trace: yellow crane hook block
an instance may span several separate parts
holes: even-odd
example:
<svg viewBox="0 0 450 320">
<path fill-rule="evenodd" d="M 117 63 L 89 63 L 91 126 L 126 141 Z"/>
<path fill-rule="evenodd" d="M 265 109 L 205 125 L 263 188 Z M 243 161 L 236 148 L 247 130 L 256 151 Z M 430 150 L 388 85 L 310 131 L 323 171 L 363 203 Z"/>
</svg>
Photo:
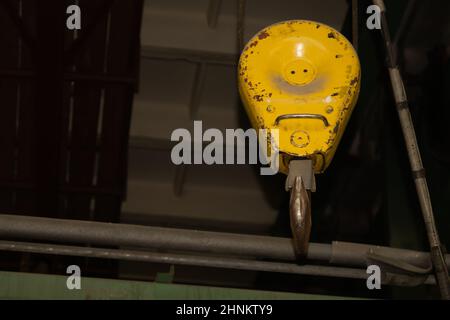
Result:
<svg viewBox="0 0 450 320">
<path fill-rule="evenodd" d="M 238 72 L 239 91 L 247 113 L 254 127 L 260 129 L 279 129 L 280 171 L 287 174 L 290 160 L 294 158 L 306 158 L 312 160 L 314 172 L 321 173 L 327 168 L 332 159 L 358 97 L 360 85 L 360 66 L 358 56 L 350 42 L 336 30 L 321 23 L 303 20 L 292 20 L 274 24 L 260 31 L 246 45 L 240 57 Z"/>
</svg>

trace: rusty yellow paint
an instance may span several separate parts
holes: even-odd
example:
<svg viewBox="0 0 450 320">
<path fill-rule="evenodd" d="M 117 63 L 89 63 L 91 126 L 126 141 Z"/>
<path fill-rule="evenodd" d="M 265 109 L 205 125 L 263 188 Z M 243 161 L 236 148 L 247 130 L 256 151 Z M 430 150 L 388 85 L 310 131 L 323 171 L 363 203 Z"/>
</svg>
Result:
<svg viewBox="0 0 450 320">
<path fill-rule="evenodd" d="M 349 41 L 335 29 L 321 23 L 303 20 L 291 20 L 269 26 L 257 33 L 246 45 L 240 57 L 238 75 L 239 91 L 247 113 L 254 127 L 267 129 L 279 128 L 280 171 L 287 173 L 289 160 L 295 157 L 312 158 L 314 165 L 314 171 L 318 173 L 323 172 L 330 163 L 347 124 L 358 97 L 360 84 L 360 66 L 357 54 Z"/>
</svg>

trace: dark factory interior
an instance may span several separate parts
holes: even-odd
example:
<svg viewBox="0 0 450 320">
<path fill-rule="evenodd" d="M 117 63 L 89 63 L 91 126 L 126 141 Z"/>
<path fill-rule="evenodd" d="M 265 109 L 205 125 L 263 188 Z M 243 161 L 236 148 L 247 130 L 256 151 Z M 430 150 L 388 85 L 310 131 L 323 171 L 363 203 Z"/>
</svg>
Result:
<svg viewBox="0 0 450 320">
<path fill-rule="evenodd" d="M 369 29 L 369 7 L 384 1 L 353 0 L 23 0 L 0 0 L 0 299 L 414 299 L 450 299 L 448 271 L 450 257 L 445 248 L 450 248 L 450 130 L 445 123 L 450 117 L 450 14 L 450 1 L 385 0 L 379 28 Z M 332 161 L 322 154 L 327 170 L 313 170 L 314 193 L 304 185 L 304 176 L 287 189 L 286 172 L 261 176 L 259 164 L 176 164 L 170 159 L 176 142 L 170 136 L 179 127 L 193 132 L 194 121 L 202 121 L 204 129 L 268 127 L 252 120 L 258 106 L 268 103 L 266 98 L 246 101 L 248 77 L 261 75 L 272 67 L 270 59 L 243 57 L 268 42 L 276 48 L 275 31 L 280 22 L 297 20 L 316 21 L 318 33 L 323 24 L 352 45 L 360 67 L 360 76 L 355 79 L 354 108 L 336 129 L 335 153 Z M 381 266 L 381 289 L 368 290 L 369 265 Z M 82 290 L 68 290 L 69 265 L 81 270 Z M 294 231 L 295 212 L 308 214 L 312 222 Z M 323 41 L 326 51 L 334 55 L 334 32 L 326 39 L 317 39 L 304 45 Z M 79 9 L 80 26 L 70 26 L 71 6 Z M 280 159 L 307 161 L 317 158 L 284 153 Z M 257 65 L 256 72 L 243 76 L 244 63 Z M 327 67 L 332 75 L 345 67 L 336 62 Z M 315 118 L 305 120 L 306 126 L 323 125 Z"/>
</svg>

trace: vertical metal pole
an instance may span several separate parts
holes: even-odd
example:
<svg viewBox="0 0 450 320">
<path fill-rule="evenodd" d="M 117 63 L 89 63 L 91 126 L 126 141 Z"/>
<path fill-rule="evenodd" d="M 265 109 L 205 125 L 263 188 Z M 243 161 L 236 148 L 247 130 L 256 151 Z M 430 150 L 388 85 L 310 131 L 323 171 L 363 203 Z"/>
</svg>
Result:
<svg viewBox="0 0 450 320">
<path fill-rule="evenodd" d="M 199 108 L 204 87 L 206 78 L 207 68 L 207 62 L 201 62 L 196 65 L 196 67 L 194 79 L 189 106 L 189 110 L 191 119 L 195 119 Z"/>
<path fill-rule="evenodd" d="M 61 127 L 62 119 L 63 87 L 63 56 L 65 24 L 65 11 L 64 2 L 57 0 L 37 1 L 37 34 L 38 44 L 36 48 L 36 68 L 37 72 L 36 85 L 35 112 L 34 116 L 36 121 L 35 148 L 36 159 L 34 168 L 35 172 L 37 206 L 36 215 L 45 215 L 58 216 L 58 195 L 60 168 Z"/>
<path fill-rule="evenodd" d="M 245 11 L 246 1 L 244 0 L 238 0 L 237 22 L 237 46 L 238 52 L 239 54 L 242 50 L 244 46 L 244 31 Z"/>
<path fill-rule="evenodd" d="M 186 175 L 187 167 L 185 164 L 181 164 L 181 165 L 176 167 L 175 171 L 174 186 L 174 192 L 175 196 L 180 197 L 182 194 Z"/>
<path fill-rule="evenodd" d="M 213 29 L 216 28 L 218 20 L 219 14 L 220 14 L 221 0 L 209 0 L 209 2 L 207 12 L 207 21 L 208 27 Z"/>
<path fill-rule="evenodd" d="M 387 56 L 387 62 L 392 88 L 403 133 L 417 193 L 423 216 L 431 250 L 431 257 L 437 282 L 439 287 L 442 299 L 450 300 L 450 285 L 447 267 L 445 263 L 442 247 L 439 238 L 434 219 L 433 211 L 428 188 L 425 174 L 418 145 L 405 91 L 404 86 L 393 50 L 383 0 L 373 0 L 374 4 L 379 6 L 381 10 L 381 28 Z"/>
<path fill-rule="evenodd" d="M 358 0 L 352 0 L 351 4 L 352 16 L 352 42 L 354 49 L 358 52 L 359 31 L 358 26 L 359 28 L 358 13 Z"/>
</svg>

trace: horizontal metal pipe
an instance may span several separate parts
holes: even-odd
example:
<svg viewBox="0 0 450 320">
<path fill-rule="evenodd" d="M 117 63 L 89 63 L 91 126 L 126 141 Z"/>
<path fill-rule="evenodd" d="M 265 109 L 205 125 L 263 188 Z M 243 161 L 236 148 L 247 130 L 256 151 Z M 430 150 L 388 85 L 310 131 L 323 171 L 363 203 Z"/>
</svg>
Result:
<svg viewBox="0 0 450 320">
<path fill-rule="evenodd" d="M 356 266 L 369 263 L 368 262 L 367 254 L 377 254 L 393 260 L 399 260 L 418 267 L 427 268 L 431 266 L 430 256 L 429 253 L 411 250 L 395 248 L 364 244 L 335 241 L 332 244 L 332 257 L 329 262 L 333 264 L 341 265 L 343 264 Z M 450 263 L 450 256 L 447 255 L 449 265 Z"/>
<path fill-rule="evenodd" d="M 4 238 L 26 239 L 86 244 L 99 245 L 155 248 L 159 249 L 203 252 L 278 259 L 279 260 L 295 260 L 295 254 L 290 239 L 261 236 L 255 236 L 192 230 L 177 229 L 121 224 L 59 219 L 13 215 L 0 215 L 0 237 Z M 312 245 L 317 256 L 313 255 L 309 258 L 319 258 L 318 260 L 328 260 L 331 256 L 331 251 L 328 245 Z"/>
<path fill-rule="evenodd" d="M 71 220 L 0 214 L 0 237 L 4 239 L 15 239 L 39 241 L 52 241 L 65 243 L 86 244 L 101 246 L 114 246 L 135 247 L 175 251 L 185 251 L 276 260 L 295 261 L 296 257 L 291 239 L 286 238 L 214 232 L 180 229 L 154 227 L 112 223 Z M 421 267 L 430 266 L 430 258 L 428 253 L 417 251 L 343 242 L 333 242 L 333 245 L 327 244 L 310 243 L 307 259 L 342 265 L 367 266 L 367 253 L 370 252 L 400 260 Z M 446 262 L 450 267 L 450 255 L 446 254 Z"/>
<path fill-rule="evenodd" d="M 91 74 L 72 72 L 65 72 L 63 76 L 65 81 L 81 81 L 92 82 L 109 83 L 130 84 L 134 85 L 137 82 L 135 78 L 109 74 Z M 26 70 L 6 69 L 0 69 L 0 78 L 8 78 L 19 79 L 23 78 L 27 79 L 30 78 L 34 78 L 38 75 L 35 72 Z"/>
<path fill-rule="evenodd" d="M 197 63 L 202 63 L 234 66 L 237 64 L 238 54 L 216 53 L 209 52 L 203 51 L 193 50 L 179 49 L 158 47 L 154 46 L 150 46 L 144 45 L 141 49 L 141 59 L 175 60 L 179 60 Z"/>
<path fill-rule="evenodd" d="M 365 280 L 368 276 L 365 269 L 311 265 L 298 265 L 293 263 L 260 261 L 229 258 L 225 258 L 179 254 L 175 254 L 157 253 L 132 250 L 93 248 L 47 244 L 3 241 L 0 241 L 0 250 L 45 254 L 88 257 L 147 262 L 208 267 L 255 271 L 274 272 L 338 278 L 359 279 Z M 426 276 L 423 284 L 435 284 L 433 276 Z M 407 282 L 401 283 L 391 283 L 382 279 L 382 283 L 386 284 L 403 285 L 407 285 Z"/>
</svg>

